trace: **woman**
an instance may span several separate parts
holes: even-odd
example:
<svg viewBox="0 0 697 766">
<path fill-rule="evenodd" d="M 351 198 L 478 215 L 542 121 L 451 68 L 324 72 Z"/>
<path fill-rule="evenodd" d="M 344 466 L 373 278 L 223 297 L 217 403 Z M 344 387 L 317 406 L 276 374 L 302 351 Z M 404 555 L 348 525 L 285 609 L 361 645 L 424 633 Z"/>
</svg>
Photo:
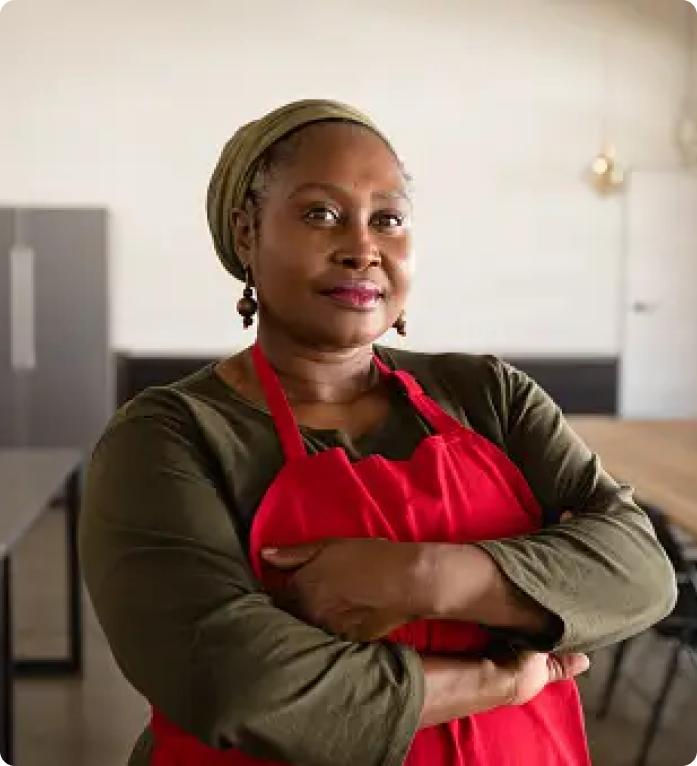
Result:
<svg viewBox="0 0 697 766">
<path fill-rule="evenodd" d="M 256 322 L 257 338 L 253 346 L 172 386 L 145 391 L 118 413 L 95 451 L 87 482 L 80 541 L 86 583 L 117 662 L 128 680 L 153 705 L 152 721 L 132 755 L 133 766 L 219 766 L 268 762 L 320 766 L 514 766 L 581 766 L 589 763 L 575 678 L 589 664 L 583 653 L 645 630 L 672 610 L 676 593 L 673 573 L 647 518 L 566 425 L 558 409 L 528 377 L 493 357 L 417 354 L 373 345 L 392 326 L 405 333 L 405 304 L 411 280 L 411 205 L 407 177 L 392 147 L 368 118 L 348 106 L 322 100 L 290 104 L 241 129 L 224 148 L 209 189 L 208 214 L 215 247 L 223 263 L 246 286 L 238 307 L 246 327 Z"/>
</svg>

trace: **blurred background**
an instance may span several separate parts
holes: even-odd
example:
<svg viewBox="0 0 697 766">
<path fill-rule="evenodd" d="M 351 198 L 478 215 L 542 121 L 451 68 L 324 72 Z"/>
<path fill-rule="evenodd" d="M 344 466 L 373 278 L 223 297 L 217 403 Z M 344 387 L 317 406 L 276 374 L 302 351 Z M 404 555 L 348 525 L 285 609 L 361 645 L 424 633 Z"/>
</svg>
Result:
<svg viewBox="0 0 697 766">
<path fill-rule="evenodd" d="M 207 182 L 223 144 L 240 125 L 293 98 L 328 97 L 349 102 L 368 112 L 394 141 L 415 181 L 418 280 L 409 305 L 409 337 L 384 341 L 421 349 L 495 353 L 528 371 L 547 389 L 617 478 L 631 483 L 651 513 L 680 575 L 681 600 L 674 616 L 643 637 L 598 655 L 582 684 L 595 765 L 686 766 L 697 754 L 697 669 L 691 649 L 697 642 L 697 480 L 697 11 L 686 0 L 330 0 L 184 1 L 12 0 L 0 11 L 0 539 L 4 582 L 0 720 L 15 766 L 122 766 L 148 715 L 143 701 L 122 682 L 88 606 L 74 594 L 74 478 L 113 410 L 148 385 L 167 383 L 249 342 L 234 308 L 242 289 L 220 267 L 209 240 L 204 209 Z M 16 657 L 61 657 L 69 653 L 66 668 L 32 662 L 19 666 Z"/>
</svg>

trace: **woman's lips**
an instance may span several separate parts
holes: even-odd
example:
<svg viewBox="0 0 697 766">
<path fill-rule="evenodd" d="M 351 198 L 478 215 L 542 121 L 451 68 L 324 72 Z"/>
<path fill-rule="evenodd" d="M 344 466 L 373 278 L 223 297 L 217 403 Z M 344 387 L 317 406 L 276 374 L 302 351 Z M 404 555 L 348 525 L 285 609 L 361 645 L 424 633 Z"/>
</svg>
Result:
<svg viewBox="0 0 697 766">
<path fill-rule="evenodd" d="M 380 290 L 376 287 L 372 288 L 357 286 L 342 285 L 331 289 L 322 293 L 327 297 L 340 304 L 352 308 L 362 310 L 369 310 L 375 308 L 381 300 L 382 294 Z"/>
</svg>

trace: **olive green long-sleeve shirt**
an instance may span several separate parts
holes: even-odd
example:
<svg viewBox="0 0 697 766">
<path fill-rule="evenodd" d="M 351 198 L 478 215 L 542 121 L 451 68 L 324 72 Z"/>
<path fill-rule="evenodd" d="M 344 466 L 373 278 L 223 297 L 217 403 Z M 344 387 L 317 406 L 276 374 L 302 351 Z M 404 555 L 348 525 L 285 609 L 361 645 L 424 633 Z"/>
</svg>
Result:
<svg viewBox="0 0 697 766">
<path fill-rule="evenodd" d="M 251 755 L 306 766 L 397 766 L 402 763 L 417 727 L 425 690 L 420 658 L 408 647 L 380 643 L 358 645 L 330 635 L 276 608 L 251 573 L 246 552 L 249 530 L 261 498 L 284 462 L 269 412 L 239 397 L 209 367 L 174 385 L 146 391 L 118 412 L 96 449 L 88 474 L 80 530 L 80 548 L 85 581 L 118 665 L 132 685 L 177 726 L 216 748 L 239 747 Z M 518 587 L 557 616 L 563 629 L 544 648 L 589 651 L 641 632 L 672 611 L 675 599 L 674 574 L 645 514 L 633 503 L 631 490 L 616 483 L 564 421 L 557 407 L 529 377 L 494 358 L 456 354 L 432 355 L 378 348 L 388 365 L 412 372 L 427 392 L 452 415 L 500 447 L 523 472 L 550 523 L 567 510 L 578 514 L 570 521 L 551 525 L 531 535 L 481 544 Z M 339 432 L 300 428 L 309 454 L 340 444 L 354 460 L 375 452 L 392 459 L 406 458 L 431 430 L 403 396 L 395 395 L 388 419 L 377 432 L 352 442 Z M 150 765 L 152 740 L 147 730 L 132 753 L 131 766 Z"/>
</svg>

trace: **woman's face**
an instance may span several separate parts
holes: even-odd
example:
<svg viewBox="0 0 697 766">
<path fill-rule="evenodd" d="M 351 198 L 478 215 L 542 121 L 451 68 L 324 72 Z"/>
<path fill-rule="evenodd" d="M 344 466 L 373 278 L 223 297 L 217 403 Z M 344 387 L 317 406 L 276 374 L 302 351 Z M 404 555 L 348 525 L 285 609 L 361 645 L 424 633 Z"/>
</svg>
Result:
<svg viewBox="0 0 697 766">
<path fill-rule="evenodd" d="M 398 161 L 381 139 L 367 129 L 347 124 L 318 124 L 304 129 L 287 160 L 272 170 L 263 199 L 256 236 L 249 237 L 249 257 L 260 304 L 260 320 L 266 332 L 274 328 L 290 335 L 295 340 L 320 349 L 347 349 L 371 343 L 393 324 L 404 307 L 411 275 L 411 205 L 407 191 L 407 182 Z"/>
</svg>

